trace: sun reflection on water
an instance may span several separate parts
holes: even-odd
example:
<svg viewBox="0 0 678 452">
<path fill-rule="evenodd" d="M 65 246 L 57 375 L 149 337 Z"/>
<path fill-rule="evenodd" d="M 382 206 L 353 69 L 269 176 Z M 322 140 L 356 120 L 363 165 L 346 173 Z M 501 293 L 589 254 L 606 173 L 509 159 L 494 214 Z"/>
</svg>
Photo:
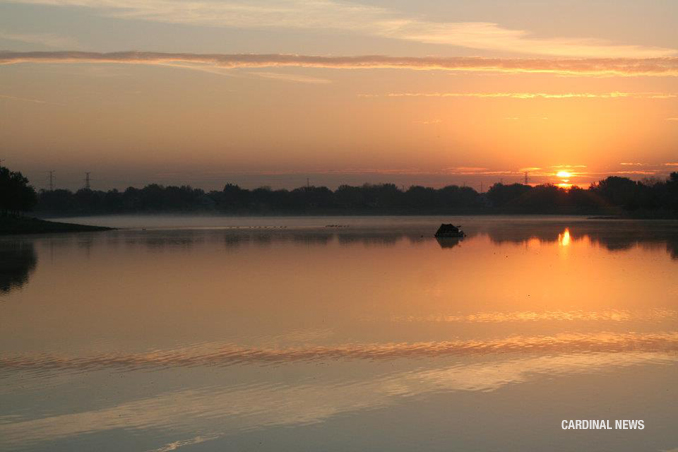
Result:
<svg viewBox="0 0 678 452">
<path fill-rule="evenodd" d="M 558 241 L 560 245 L 561 246 L 566 247 L 570 245 L 571 243 L 571 239 L 570 235 L 569 228 L 566 228 L 562 234 L 559 234 Z"/>
</svg>

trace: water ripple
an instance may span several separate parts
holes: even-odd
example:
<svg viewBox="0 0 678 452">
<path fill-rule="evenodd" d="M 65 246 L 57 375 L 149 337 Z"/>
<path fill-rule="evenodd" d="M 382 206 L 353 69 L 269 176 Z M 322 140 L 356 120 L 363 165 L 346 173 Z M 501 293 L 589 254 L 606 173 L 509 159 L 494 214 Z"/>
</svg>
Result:
<svg viewBox="0 0 678 452">
<path fill-rule="evenodd" d="M 678 351 L 678 332 L 648 333 L 622 333 L 603 332 L 590 334 L 571 333 L 548 336 L 515 336 L 494 340 L 483 340 L 395 343 L 351 344 L 335 346 L 313 346 L 286 348 L 261 348 L 226 345 L 218 347 L 211 346 L 136 354 L 105 354 L 81 357 L 67 357 L 48 354 L 30 355 L 26 354 L 0 358 L 0 371 L 22 371 L 45 372 L 56 370 L 86 371 L 107 368 L 133 369 L 147 367 L 225 366 L 239 364 L 278 364 L 330 360 L 377 360 L 407 358 L 432 358 L 444 356 L 466 356 L 515 353 L 546 354 L 585 353 L 616 353 L 634 351 L 672 353 Z"/>
</svg>

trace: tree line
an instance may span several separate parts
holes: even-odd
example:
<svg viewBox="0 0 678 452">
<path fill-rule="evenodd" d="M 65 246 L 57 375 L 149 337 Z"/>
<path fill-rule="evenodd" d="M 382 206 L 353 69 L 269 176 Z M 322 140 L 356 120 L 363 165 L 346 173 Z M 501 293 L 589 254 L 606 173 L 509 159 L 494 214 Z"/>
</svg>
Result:
<svg viewBox="0 0 678 452">
<path fill-rule="evenodd" d="M 153 184 L 140 189 L 100 191 L 82 189 L 74 193 L 67 190 L 42 191 L 38 194 L 37 211 L 49 214 L 98 214 L 180 212 L 194 213 L 207 212 L 229 214 L 403 214 L 505 213 L 522 214 L 620 214 L 669 217 L 678 216 L 678 173 L 672 173 L 668 180 L 640 182 L 621 177 L 609 177 L 586 189 L 575 187 L 566 189 L 551 185 L 495 184 L 485 193 L 478 193 L 474 188 L 451 185 L 438 189 L 420 186 L 412 186 L 404 190 L 393 184 L 365 184 L 361 186 L 342 185 L 334 191 L 326 187 L 302 187 L 291 190 L 262 187 L 251 190 L 227 183 L 221 191 L 206 191 L 188 186 L 164 186 Z"/>
<path fill-rule="evenodd" d="M 665 180 L 634 181 L 628 178 L 612 176 L 598 182 L 585 189 L 574 187 L 566 189 L 553 185 L 495 184 L 485 193 L 479 193 L 471 187 L 451 185 L 438 189 L 416 185 L 402 190 L 394 184 L 365 184 L 361 186 L 342 185 L 334 191 L 326 187 L 308 186 L 291 190 L 262 187 L 251 190 L 227 183 L 222 190 L 206 191 L 188 186 L 165 186 L 152 184 L 140 189 L 131 187 L 121 191 L 115 189 L 107 191 L 84 189 L 73 192 L 65 189 L 35 191 L 21 174 L 0 167 L 0 210 L 4 213 L 32 210 L 41 215 L 77 215 L 163 213 L 205 213 L 274 215 L 279 214 L 315 215 L 332 214 L 478 214 L 482 213 L 531 214 L 623 214 L 642 217 L 678 217 L 678 173 L 674 172 Z"/>
</svg>

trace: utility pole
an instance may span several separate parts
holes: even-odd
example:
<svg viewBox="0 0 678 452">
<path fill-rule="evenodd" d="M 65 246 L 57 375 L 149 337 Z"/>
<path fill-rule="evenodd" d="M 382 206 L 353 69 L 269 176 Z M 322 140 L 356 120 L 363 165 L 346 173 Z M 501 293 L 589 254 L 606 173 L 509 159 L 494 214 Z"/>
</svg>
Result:
<svg viewBox="0 0 678 452">
<path fill-rule="evenodd" d="M 49 173 L 49 190 L 52 191 L 54 190 L 54 170 L 50 170 Z"/>
<path fill-rule="evenodd" d="M 91 182 L 90 176 L 90 172 L 86 172 L 85 183 L 85 188 L 86 190 L 90 190 L 90 180 Z"/>
<path fill-rule="evenodd" d="M 307 188 L 310 188 L 310 180 L 311 179 L 307 178 Z"/>
</svg>

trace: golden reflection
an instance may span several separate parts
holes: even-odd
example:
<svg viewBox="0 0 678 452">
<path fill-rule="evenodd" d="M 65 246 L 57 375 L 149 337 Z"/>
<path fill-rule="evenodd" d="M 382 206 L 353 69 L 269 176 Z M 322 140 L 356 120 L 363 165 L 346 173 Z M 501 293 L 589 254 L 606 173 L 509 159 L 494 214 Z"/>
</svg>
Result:
<svg viewBox="0 0 678 452">
<path fill-rule="evenodd" d="M 673 320 L 678 319 L 678 311 L 670 309 L 656 309 L 640 311 L 622 310 L 615 310 L 594 311 L 574 310 L 570 311 L 558 310 L 536 311 L 532 310 L 508 312 L 481 312 L 465 315 L 442 315 L 416 316 L 393 316 L 390 320 L 394 322 L 434 322 L 457 323 L 496 323 L 519 322 L 549 322 L 553 321 L 562 322 L 612 322 L 655 321 Z M 375 321 L 379 318 L 365 319 L 365 321 Z"/>
<path fill-rule="evenodd" d="M 560 245 L 565 247 L 570 245 L 571 241 L 570 232 L 569 233 L 569 228 L 566 228 L 564 232 L 561 234 L 559 234 L 559 236 L 558 240 Z"/>
<path fill-rule="evenodd" d="M 475 339 L 416 342 L 362 343 L 348 343 L 329 346 L 310 344 L 306 346 L 285 348 L 257 347 L 245 347 L 232 344 L 207 344 L 203 346 L 164 350 L 135 354 L 106 353 L 77 357 L 46 354 L 25 354 L 0 358 L 0 366 L 5 369 L 43 372 L 47 370 L 70 370 L 77 371 L 110 368 L 121 368 L 130 371 L 147 367 L 172 368 L 206 366 L 210 367 L 249 364 L 284 364 L 288 363 L 345 360 L 379 360 L 417 358 L 431 358 L 449 356 L 480 356 L 494 354 L 520 353 L 533 355 L 546 354 L 598 353 L 605 354 L 625 352 L 672 353 L 678 352 L 678 332 L 642 333 L 629 332 L 619 333 L 605 331 L 596 333 L 562 333 L 546 336 L 529 336 L 515 335 L 503 338 L 483 340 Z"/>
</svg>

